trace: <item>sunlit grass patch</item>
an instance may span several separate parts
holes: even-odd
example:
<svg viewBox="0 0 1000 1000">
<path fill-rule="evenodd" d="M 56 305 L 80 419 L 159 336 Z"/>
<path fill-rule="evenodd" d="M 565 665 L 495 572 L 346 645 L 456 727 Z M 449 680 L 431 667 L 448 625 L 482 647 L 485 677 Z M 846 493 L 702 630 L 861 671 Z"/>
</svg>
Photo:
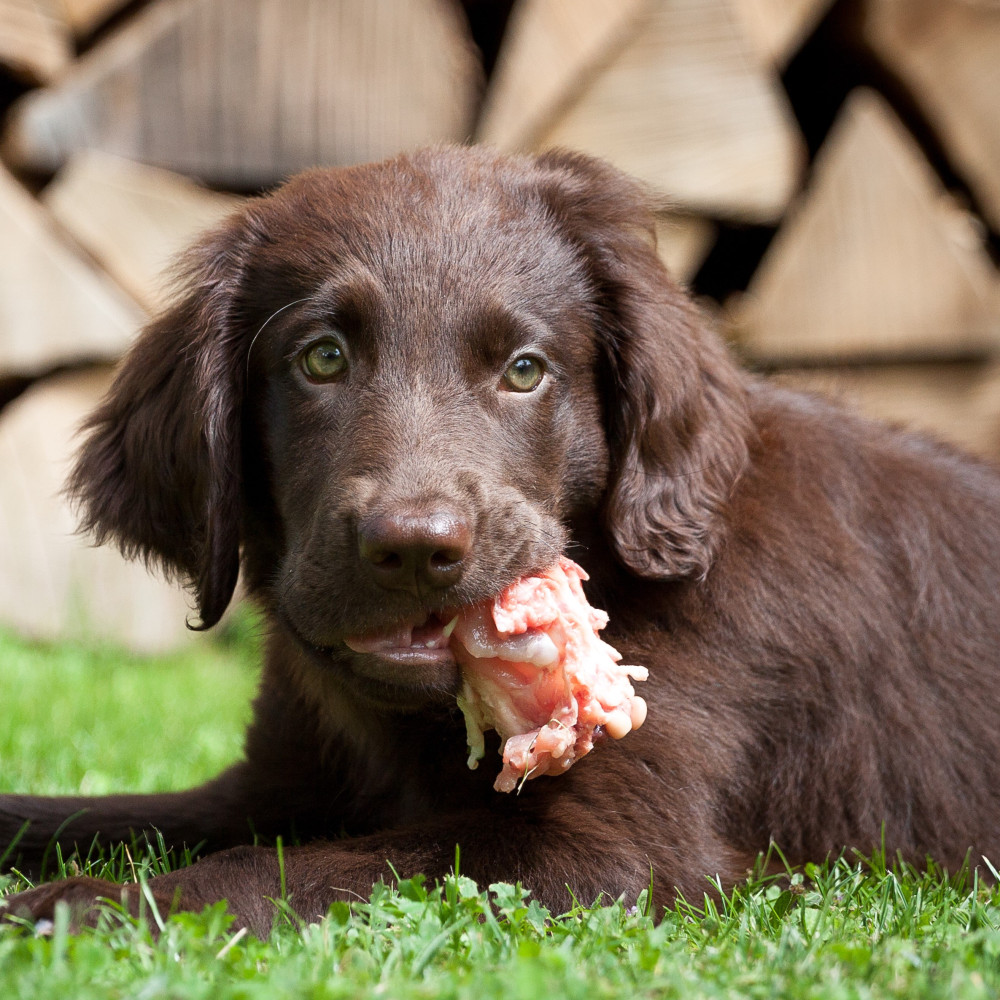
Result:
<svg viewBox="0 0 1000 1000">
<path fill-rule="evenodd" d="M 212 776 L 239 756 L 257 674 L 253 618 L 237 622 L 232 639 L 197 638 L 189 648 L 169 656 L 141 658 L 114 648 L 70 644 L 34 644 L 0 631 L 0 791 L 39 794 L 104 794 L 120 791 L 155 791 L 183 788 Z"/>
</svg>

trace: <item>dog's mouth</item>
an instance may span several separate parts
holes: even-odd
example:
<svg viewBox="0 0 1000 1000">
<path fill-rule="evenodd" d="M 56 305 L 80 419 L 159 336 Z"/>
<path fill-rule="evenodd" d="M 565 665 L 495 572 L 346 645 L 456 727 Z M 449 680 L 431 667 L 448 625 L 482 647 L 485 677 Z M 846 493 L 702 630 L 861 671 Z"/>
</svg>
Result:
<svg viewBox="0 0 1000 1000">
<path fill-rule="evenodd" d="M 450 655 L 448 649 L 450 636 L 458 620 L 458 614 L 446 613 L 430 613 L 424 620 L 417 622 L 405 622 L 382 630 L 361 635 L 345 637 L 344 642 L 349 649 L 357 653 L 374 655 L 388 659 L 411 659 L 415 658 L 440 659 L 445 654 Z"/>
<path fill-rule="evenodd" d="M 405 621 L 380 630 L 346 636 L 343 642 L 350 654 L 348 661 L 352 674 L 367 684 L 374 683 L 380 698 L 388 697 L 391 691 L 398 692 L 392 698 L 433 697 L 452 697 L 459 686 L 459 668 L 451 651 L 449 640 L 458 615 L 451 613 L 429 613 L 419 621 Z"/>
</svg>

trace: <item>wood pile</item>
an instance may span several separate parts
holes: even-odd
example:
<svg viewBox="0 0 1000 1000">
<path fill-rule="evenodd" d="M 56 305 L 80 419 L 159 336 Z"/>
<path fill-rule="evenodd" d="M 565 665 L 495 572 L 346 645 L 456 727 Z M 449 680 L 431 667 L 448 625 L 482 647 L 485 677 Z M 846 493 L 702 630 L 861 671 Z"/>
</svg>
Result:
<svg viewBox="0 0 1000 1000">
<path fill-rule="evenodd" d="M 928 359 L 987 353 L 999 338 L 997 278 L 972 218 L 950 199 L 916 144 L 882 98 L 868 89 L 853 91 L 817 156 L 806 191 L 789 212 L 752 279 L 745 297 L 730 310 L 730 319 L 742 342 L 757 357 L 777 362 L 837 363 L 838 359 L 863 360 L 920 356 Z"/>
<path fill-rule="evenodd" d="M 72 428 L 105 390 L 111 365 L 169 293 L 163 270 L 177 251 L 253 193 L 304 167 L 366 161 L 428 143 L 478 141 L 521 152 L 568 145 L 603 157 L 641 178 L 663 203 L 657 242 L 669 270 L 695 293 L 748 362 L 792 383 L 847 397 L 875 415 L 914 424 L 996 460 L 1000 449 L 1000 6 L 997 0 L 0 0 L 0 623 L 39 637 L 85 635 L 158 650 L 185 640 L 186 602 L 180 591 L 77 537 L 59 488 L 72 450 Z"/>
</svg>

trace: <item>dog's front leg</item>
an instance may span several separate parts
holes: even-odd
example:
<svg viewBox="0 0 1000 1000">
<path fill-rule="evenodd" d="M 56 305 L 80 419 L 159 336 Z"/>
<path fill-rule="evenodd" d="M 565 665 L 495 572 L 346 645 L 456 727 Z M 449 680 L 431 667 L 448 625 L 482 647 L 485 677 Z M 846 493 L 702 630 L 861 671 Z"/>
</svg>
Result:
<svg viewBox="0 0 1000 1000">
<path fill-rule="evenodd" d="M 247 764 L 237 764 L 207 783 L 187 791 L 153 794 L 132 794 L 95 797 L 0 795 L 0 857 L 3 871 L 14 867 L 35 878 L 54 862 L 57 843 L 65 857 L 77 848 L 85 857 L 93 845 L 103 848 L 142 837 L 155 844 L 160 834 L 168 847 L 213 850 L 251 841 L 254 828 L 266 828 L 269 817 L 256 815 L 262 807 L 269 809 L 275 798 L 264 795 L 251 779 Z"/>
<path fill-rule="evenodd" d="M 69 903 L 75 923 L 94 921 L 100 896 L 123 902 L 134 914 L 154 903 L 163 916 L 175 909 L 196 910 L 225 898 L 238 926 L 266 937 L 278 912 L 274 902 L 284 896 L 299 916 L 309 921 L 321 918 L 333 901 L 367 899 L 375 882 L 422 873 L 435 880 L 444 877 L 454 866 L 456 845 L 460 848 L 461 871 L 485 887 L 495 881 L 519 881 L 542 903 L 557 912 L 569 906 L 574 897 L 588 904 L 598 897 L 634 900 L 654 875 L 654 906 L 671 902 L 677 890 L 699 897 L 709 887 L 704 872 L 717 872 L 730 884 L 743 874 L 747 860 L 717 841 L 708 830 L 698 830 L 696 818 L 686 824 L 677 815 L 660 827 L 656 844 L 642 843 L 633 824 L 608 814 L 596 815 L 592 806 L 560 795 L 558 809 L 528 810 L 498 816 L 494 811 L 465 812 L 416 827 L 336 841 L 321 841 L 283 849 L 243 846 L 213 854 L 188 867 L 149 879 L 144 887 L 116 885 L 84 877 L 52 883 L 7 899 L 7 912 L 35 919 L 52 919 L 57 901 Z"/>
</svg>

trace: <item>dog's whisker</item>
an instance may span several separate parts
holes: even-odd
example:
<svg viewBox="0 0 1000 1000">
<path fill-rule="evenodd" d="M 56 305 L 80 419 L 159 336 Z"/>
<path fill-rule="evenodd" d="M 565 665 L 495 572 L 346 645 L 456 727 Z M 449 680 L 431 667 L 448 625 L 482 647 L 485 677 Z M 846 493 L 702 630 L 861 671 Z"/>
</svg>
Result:
<svg viewBox="0 0 1000 1000">
<path fill-rule="evenodd" d="M 251 355 L 254 345 L 264 330 L 275 318 L 294 306 L 310 301 L 313 296 L 307 296 L 285 304 L 277 309 L 268 316 L 253 336 L 247 349 L 246 356 L 244 376 L 249 380 L 249 368 Z"/>
</svg>

